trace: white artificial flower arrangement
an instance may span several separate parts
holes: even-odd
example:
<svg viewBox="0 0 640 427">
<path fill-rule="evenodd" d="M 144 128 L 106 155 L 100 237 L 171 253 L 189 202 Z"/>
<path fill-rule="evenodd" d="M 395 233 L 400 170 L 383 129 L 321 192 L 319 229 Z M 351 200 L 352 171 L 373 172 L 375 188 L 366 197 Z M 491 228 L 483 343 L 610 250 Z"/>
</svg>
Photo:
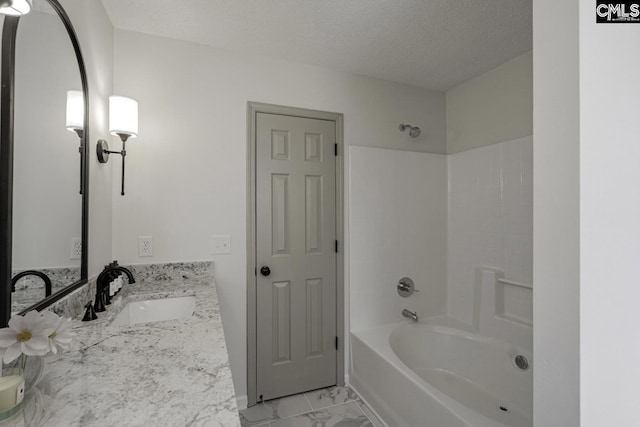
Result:
<svg viewBox="0 0 640 427">
<path fill-rule="evenodd" d="M 5 349 L 2 360 L 6 365 L 23 355 L 23 367 L 26 356 L 44 356 L 51 352 L 56 354 L 59 349 L 64 350 L 68 349 L 72 338 L 70 328 L 71 319 L 62 318 L 52 312 L 38 312 L 34 310 L 23 315 L 13 315 L 9 321 L 8 327 L 0 329 L 0 349 Z"/>
</svg>

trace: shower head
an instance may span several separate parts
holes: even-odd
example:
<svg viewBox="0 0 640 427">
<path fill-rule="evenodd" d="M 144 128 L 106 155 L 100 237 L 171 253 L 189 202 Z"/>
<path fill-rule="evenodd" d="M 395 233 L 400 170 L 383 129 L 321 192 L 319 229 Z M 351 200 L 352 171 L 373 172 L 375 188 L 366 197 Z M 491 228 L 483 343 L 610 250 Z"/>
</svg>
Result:
<svg viewBox="0 0 640 427">
<path fill-rule="evenodd" d="M 402 133 L 403 132 L 408 129 L 409 129 L 409 135 L 413 138 L 417 138 L 421 133 L 421 129 L 418 127 L 411 126 L 410 124 L 401 124 L 399 125 L 399 129 Z"/>
</svg>

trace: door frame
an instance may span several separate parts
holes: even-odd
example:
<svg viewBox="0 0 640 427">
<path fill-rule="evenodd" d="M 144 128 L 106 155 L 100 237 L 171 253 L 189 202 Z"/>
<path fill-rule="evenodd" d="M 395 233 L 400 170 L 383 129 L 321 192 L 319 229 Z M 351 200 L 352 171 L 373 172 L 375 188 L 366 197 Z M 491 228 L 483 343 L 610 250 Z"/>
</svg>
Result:
<svg viewBox="0 0 640 427">
<path fill-rule="evenodd" d="M 336 385 L 344 385 L 345 360 L 344 335 L 345 321 L 344 302 L 344 167 L 343 114 L 262 103 L 248 101 L 247 106 L 247 162 L 248 166 L 247 217 L 247 358 L 247 406 L 254 406 L 257 402 L 257 326 L 256 223 L 256 136 L 257 114 L 262 113 L 331 121 L 335 122 L 337 151 L 336 162 L 336 237 L 339 243 L 336 258 L 336 331 L 339 343 L 336 356 Z"/>
</svg>

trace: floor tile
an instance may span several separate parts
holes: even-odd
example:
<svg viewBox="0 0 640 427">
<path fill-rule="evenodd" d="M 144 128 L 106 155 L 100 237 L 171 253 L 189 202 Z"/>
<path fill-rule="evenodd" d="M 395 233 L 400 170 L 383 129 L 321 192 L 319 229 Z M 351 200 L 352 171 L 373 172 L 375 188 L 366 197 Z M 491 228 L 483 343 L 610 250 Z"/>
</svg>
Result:
<svg viewBox="0 0 640 427">
<path fill-rule="evenodd" d="M 371 422 L 362 411 L 355 402 L 347 402 L 347 403 L 322 409 L 276 421 L 271 423 L 272 427 L 374 427 Z"/>
<path fill-rule="evenodd" d="M 320 409 L 351 401 L 356 400 L 357 396 L 349 387 L 332 387 L 304 393 L 313 409 Z"/>
<path fill-rule="evenodd" d="M 280 419 L 310 411 L 312 409 L 303 394 L 302 394 L 271 400 L 240 411 L 240 418 L 242 427 L 258 426 L 267 422 Z"/>
</svg>

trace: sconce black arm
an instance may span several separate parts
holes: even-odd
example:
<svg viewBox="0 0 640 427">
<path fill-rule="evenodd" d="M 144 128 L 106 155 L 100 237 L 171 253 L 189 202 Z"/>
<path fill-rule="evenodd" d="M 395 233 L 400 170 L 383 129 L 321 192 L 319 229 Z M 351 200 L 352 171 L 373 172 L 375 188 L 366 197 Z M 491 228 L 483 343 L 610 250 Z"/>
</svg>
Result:
<svg viewBox="0 0 640 427">
<path fill-rule="evenodd" d="M 126 142 L 130 135 L 118 133 L 117 135 L 121 138 L 123 145 L 121 151 L 110 151 L 107 141 L 103 140 L 98 140 L 97 147 L 97 153 L 98 159 L 100 163 L 107 163 L 109 158 L 109 154 L 117 154 L 122 156 L 122 164 L 121 195 L 124 196 L 125 194 L 124 187 L 125 189 L 125 168 L 126 146 Z"/>
</svg>

